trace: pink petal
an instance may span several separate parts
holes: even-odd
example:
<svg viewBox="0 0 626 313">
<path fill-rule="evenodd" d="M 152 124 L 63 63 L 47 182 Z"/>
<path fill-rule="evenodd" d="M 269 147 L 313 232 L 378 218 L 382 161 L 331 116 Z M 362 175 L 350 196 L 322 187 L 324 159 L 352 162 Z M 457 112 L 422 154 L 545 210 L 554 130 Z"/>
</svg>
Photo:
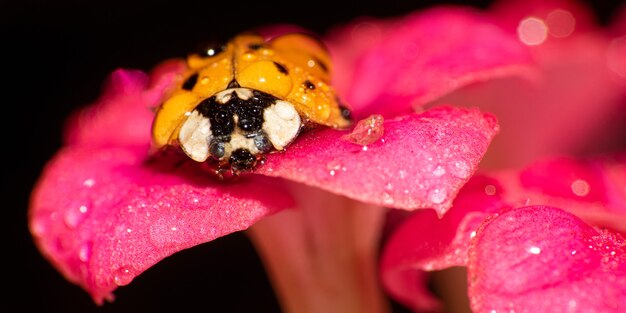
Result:
<svg viewBox="0 0 626 313">
<path fill-rule="evenodd" d="M 505 191 L 503 197 L 514 206 L 527 205 L 548 205 L 561 207 L 575 214 L 589 223 L 595 226 L 607 227 L 626 234 L 626 157 L 622 155 L 611 157 L 607 156 L 590 159 L 576 159 L 569 157 L 564 157 L 541 160 L 535 162 L 520 171 L 508 171 L 493 174 L 504 187 Z"/>
<path fill-rule="evenodd" d="M 29 225 L 39 249 L 66 278 L 87 290 L 97 303 L 113 299 L 112 291 L 119 286 L 128 284 L 135 277 L 162 259 L 176 252 L 246 228 L 262 217 L 292 205 L 292 199 L 268 178 L 243 179 L 235 183 L 217 181 L 195 164 L 174 162 L 162 159 L 153 163 L 146 160 L 147 146 L 122 148 L 71 147 L 61 150 L 47 166 L 32 195 Z"/>
<path fill-rule="evenodd" d="M 156 67 L 151 77 L 140 71 L 119 69 L 112 73 L 109 77 L 101 97 L 93 104 L 77 112 L 70 120 L 67 126 L 66 136 L 66 142 L 71 145 L 95 146 L 106 147 L 143 144 L 150 143 L 150 131 L 155 108 L 159 103 L 164 92 L 170 87 L 172 82 L 182 70 L 182 64 L 178 60 L 173 60 Z"/>
<path fill-rule="evenodd" d="M 467 253 L 471 239 L 475 232 L 489 214 L 497 212 L 506 206 L 502 201 L 499 194 L 502 189 L 495 180 L 483 176 L 475 175 L 461 190 L 455 200 L 454 205 L 441 219 L 431 210 L 418 211 L 414 213 L 394 230 L 384 247 L 381 263 L 381 274 L 384 287 L 395 299 L 416 311 L 429 310 L 434 309 L 432 297 L 425 288 L 426 281 L 415 279 L 425 275 L 423 271 L 439 270 L 455 266 L 465 266 L 467 262 Z"/>
<path fill-rule="evenodd" d="M 512 36 L 498 28 L 486 17 L 467 8 L 444 7 L 414 13 L 395 21 L 362 20 L 336 31 L 327 38 L 337 64 L 336 69 L 335 84 L 346 101 L 360 118 L 376 113 L 385 115 L 409 112 L 442 95 L 469 84 L 494 78 L 527 73 L 530 60 L 527 49 Z"/>
<path fill-rule="evenodd" d="M 609 312 L 624 312 L 626 308 L 626 241 L 618 234 L 592 228 L 570 213 L 553 207 L 539 206 L 530 206 L 504 212 L 484 224 L 477 233 L 470 250 L 469 265 L 469 292 L 472 308 L 476 312 Z"/>
<path fill-rule="evenodd" d="M 523 166 L 538 158 L 556 154 L 570 154 L 604 142 L 607 135 L 603 130 L 615 132 L 611 126 L 622 127 L 624 123 L 606 124 L 611 117 L 623 111 L 622 99 L 626 89 L 616 81 L 614 75 L 607 66 L 607 49 L 609 42 L 602 34 L 588 34 L 571 37 L 569 41 L 547 42 L 534 50 L 535 57 L 541 69 L 538 80 L 532 82 L 513 78 L 492 81 L 488 83 L 469 86 L 437 101 L 478 108 L 496 115 L 501 126 L 501 132 L 494 140 L 484 160 L 481 164 L 484 168 L 502 168 Z"/>
<path fill-rule="evenodd" d="M 421 114 L 413 114 L 385 121 L 383 137 L 364 147 L 342 138 L 347 132 L 330 129 L 319 130 L 304 134 L 283 153 L 269 155 L 265 163 L 257 172 L 265 175 L 281 177 L 314 186 L 364 202 L 404 209 L 433 208 L 441 215 L 450 207 L 458 190 L 471 176 L 491 140 L 497 131 L 497 124 L 492 116 L 473 110 L 446 107 L 431 110 Z"/>
</svg>

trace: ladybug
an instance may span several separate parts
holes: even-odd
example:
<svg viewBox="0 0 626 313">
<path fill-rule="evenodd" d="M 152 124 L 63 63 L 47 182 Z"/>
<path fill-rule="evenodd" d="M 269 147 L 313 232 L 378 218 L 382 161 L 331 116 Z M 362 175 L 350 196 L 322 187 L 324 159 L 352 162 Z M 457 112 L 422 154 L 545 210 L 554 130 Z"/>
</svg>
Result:
<svg viewBox="0 0 626 313">
<path fill-rule="evenodd" d="M 288 33 L 267 40 L 257 34 L 241 33 L 224 44 L 209 45 L 187 57 L 187 68 L 158 108 L 152 126 L 152 141 L 155 152 L 171 146 L 180 148 L 193 161 L 214 163 L 219 174 L 228 170 L 235 174 L 253 170 L 266 154 L 284 150 L 302 131 L 319 126 L 343 129 L 351 125 L 350 110 L 341 104 L 330 82 L 332 66 L 329 53 L 321 41 L 310 35 L 302 33 Z"/>
</svg>

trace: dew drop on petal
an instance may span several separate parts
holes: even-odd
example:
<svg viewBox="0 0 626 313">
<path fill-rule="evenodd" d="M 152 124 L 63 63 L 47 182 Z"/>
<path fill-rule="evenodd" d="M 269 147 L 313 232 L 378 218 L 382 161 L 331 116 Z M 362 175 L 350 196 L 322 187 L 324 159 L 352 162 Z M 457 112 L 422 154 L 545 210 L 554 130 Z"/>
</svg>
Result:
<svg viewBox="0 0 626 313">
<path fill-rule="evenodd" d="M 382 195 L 383 203 L 386 205 L 393 205 L 395 202 L 394 198 L 388 193 L 386 192 L 385 191 Z"/>
<path fill-rule="evenodd" d="M 434 169 L 433 174 L 433 175 L 438 177 L 444 175 L 446 172 L 445 168 L 443 166 L 439 165 Z"/>
<path fill-rule="evenodd" d="M 87 242 L 82 245 L 79 250 L 78 253 L 79 260 L 83 262 L 88 262 L 88 261 L 91 256 L 92 244 L 91 242 Z"/>
<path fill-rule="evenodd" d="M 366 146 L 371 144 L 379 140 L 383 136 L 384 132 L 384 128 L 383 124 L 384 120 L 381 115 L 371 115 L 369 117 L 359 121 L 350 134 L 342 135 L 342 139 L 352 142 L 359 145 Z"/>
<path fill-rule="evenodd" d="M 431 202 L 435 204 L 439 204 L 443 203 L 446 199 L 447 195 L 445 190 L 443 189 L 434 189 L 429 192 L 429 196 L 428 197 Z"/>
<path fill-rule="evenodd" d="M 547 26 L 543 20 L 535 17 L 529 17 L 522 20 L 518 26 L 517 30 L 518 36 L 521 42 L 527 45 L 537 45 L 541 44 L 546 40 L 547 36 L 548 30 Z"/>
<path fill-rule="evenodd" d="M 541 249 L 539 247 L 533 246 L 528 249 L 528 251 L 529 253 L 534 254 L 536 255 L 541 253 Z"/>
<path fill-rule="evenodd" d="M 83 186 L 88 187 L 93 187 L 95 183 L 95 180 L 92 178 L 88 178 L 90 179 L 86 179 L 83 183 Z"/>
<path fill-rule="evenodd" d="M 116 285 L 121 286 L 128 285 L 133 279 L 135 275 L 134 274 L 130 269 L 125 267 L 120 267 L 122 268 L 119 268 L 114 272 L 113 279 Z"/>
<path fill-rule="evenodd" d="M 80 225 L 80 224 L 85 218 L 86 214 L 88 211 L 88 207 L 85 205 L 80 205 L 80 206 L 76 208 L 72 208 L 67 210 L 64 215 L 64 221 L 66 226 L 71 229 L 75 228 Z"/>
<path fill-rule="evenodd" d="M 326 164 L 326 169 L 328 170 L 328 174 L 331 176 L 334 176 L 340 173 L 340 172 L 344 172 L 346 171 L 346 167 L 342 165 L 343 164 L 336 160 L 334 160 Z"/>
<path fill-rule="evenodd" d="M 456 177 L 464 179 L 470 176 L 471 169 L 467 162 L 461 161 L 457 161 L 450 165 L 448 169 L 452 175 L 456 176 Z"/>
</svg>

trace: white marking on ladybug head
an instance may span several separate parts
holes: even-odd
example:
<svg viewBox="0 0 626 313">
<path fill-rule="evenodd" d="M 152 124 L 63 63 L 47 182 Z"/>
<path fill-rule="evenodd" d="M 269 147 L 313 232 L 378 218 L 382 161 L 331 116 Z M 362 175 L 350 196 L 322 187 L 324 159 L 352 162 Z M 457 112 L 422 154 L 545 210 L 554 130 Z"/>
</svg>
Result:
<svg viewBox="0 0 626 313">
<path fill-rule="evenodd" d="M 277 100 L 274 104 L 266 108 L 263 114 L 264 122 L 262 127 L 275 149 L 281 150 L 296 138 L 301 128 L 302 124 L 300 116 L 291 103 L 281 100 Z"/>
<path fill-rule="evenodd" d="M 180 130 L 178 138 L 180 144 L 184 152 L 192 159 L 198 162 L 204 162 L 209 156 L 209 145 L 212 135 L 209 119 L 205 117 L 197 111 L 195 109 L 184 122 Z"/>
<path fill-rule="evenodd" d="M 230 100 L 232 96 L 232 95 L 234 91 L 237 98 L 238 98 L 242 100 L 246 100 L 250 99 L 253 95 L 253 91 L 251 89 L 247 88 L 230 88 L 219 92 L 219 93 L 215 94 L 216 99 L 218 103 L 223 104 L 224 104 Z"/>
</svg>

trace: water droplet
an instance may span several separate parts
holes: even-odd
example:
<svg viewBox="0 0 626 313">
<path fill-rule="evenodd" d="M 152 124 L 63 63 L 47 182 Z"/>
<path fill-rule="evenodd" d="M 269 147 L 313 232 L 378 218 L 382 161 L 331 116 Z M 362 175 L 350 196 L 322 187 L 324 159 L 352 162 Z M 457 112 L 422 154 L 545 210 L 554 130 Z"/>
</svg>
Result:
<svg viewBox="0 0 626 313">
<path fill-rule="evenodd" d="M 433 174 L 434 175 L 438 177 L 443 175 L 447 172 L 446 171 L 443 166 L 439 165 L 434 169 Z"/>
<path fill-rule="evenodd" d="M 434 189 L 430 191 L 429 196 L 428 196 L 431 202 L 435 204 L 440 204 L 444 202 L 447 196 L 446 191 L 443 189 Z"/>
<path fill-rule="evenodd" d="M 129 284 L 132 281 L 134 277 L 134 273 L 130 269 L 125 267 L 121 267 L 115 271 L 113 277 L 115 285 L 122 286 Z"/>
<path fill-rule="evenodd" d="M 590 189 L 589 185 L 586 181 L 581 179 L 576 179 L 571 185 L 571 189 L 574 194 L 578 196 L 585 196 L 589 194 Z"/>
<path fill-rule="evenodd" d="M 381 115 L 372 115 L 367 118 L 359 121 L 351 133 L 343 136 L 342 135 L 342 139 L 365 147 L 379 140 L 383 136 L 384 132 L 384 128 L 383 124 L 384 120 Z"/>
<path fill-rule="evenodd" d="M 399 170 L 398 175 L 399 178 L 402 179 L 406 178 L 407 176 L 407 174 L 405 170 Z"/>
<path fill-rule="evenodd" d="M 534 254 L 536 255 L 541 253 L 541 249 L 539 247 L 533 246 L 528 249 L 528 251 L 529 253 Z"/>
<path fill-rule="evenodd" d="M 385 192 L 382 195 L 383 203 L 386 205 L 393 205 L 395 201 L 394 199 L 389 193 Z"/>
<path fill-rule="evenodd" d="M 83 186 L 87 187 L 91 187 L 94 186 L 95 182 L 96 181 L 92 178 L 88 179 L 87 179 L 83 182 Z"/>
<path fill-rule="evenodd" d="M 37 236 L 42 236 L 46 234 L 47 232 L 48 227 L 47 226 L 49 225 L 45 219 L 40 216 L 36 216 L 33 220 L 31 224 L 31 229 L 33 233 Z"/>
<path fill-rule="evenodd" d="M 92 247 L 92 243 L 90 242 L 86 242 L 88 243 L 84 243 L 80 248 L 78 252 L 79 260 L 83 262 L 87 262 L 91 256 Z"/>
<path fill-rule="evenodd" d="M 76 208 L 72 208 L 67 210 L 64 215 L 64 221 L 67 227 L 72 229 L 77 227 L 85 218 L 86 214 L 88 211 L 88 209 L 86 205 L 81 205 Z"/>
<path fill-rule="evenodd" d="M 339 162 L 335 160 L 332 161 L 326 164 L 326 167 L 330 176 L 334 176 L 336 175 L 340 172 L 344 172 L 346 171 L 346 167 L 344 166 Z"/>
<path fill-rule="evenodd" d="M 470 167 L 467 162 L 461 161 L 457 161 L 452 164 L 448 169 L 452 175 L 456 176 L 456 177 L 464 179 L 470 176 L 471 172 Z"/>
</svg>

